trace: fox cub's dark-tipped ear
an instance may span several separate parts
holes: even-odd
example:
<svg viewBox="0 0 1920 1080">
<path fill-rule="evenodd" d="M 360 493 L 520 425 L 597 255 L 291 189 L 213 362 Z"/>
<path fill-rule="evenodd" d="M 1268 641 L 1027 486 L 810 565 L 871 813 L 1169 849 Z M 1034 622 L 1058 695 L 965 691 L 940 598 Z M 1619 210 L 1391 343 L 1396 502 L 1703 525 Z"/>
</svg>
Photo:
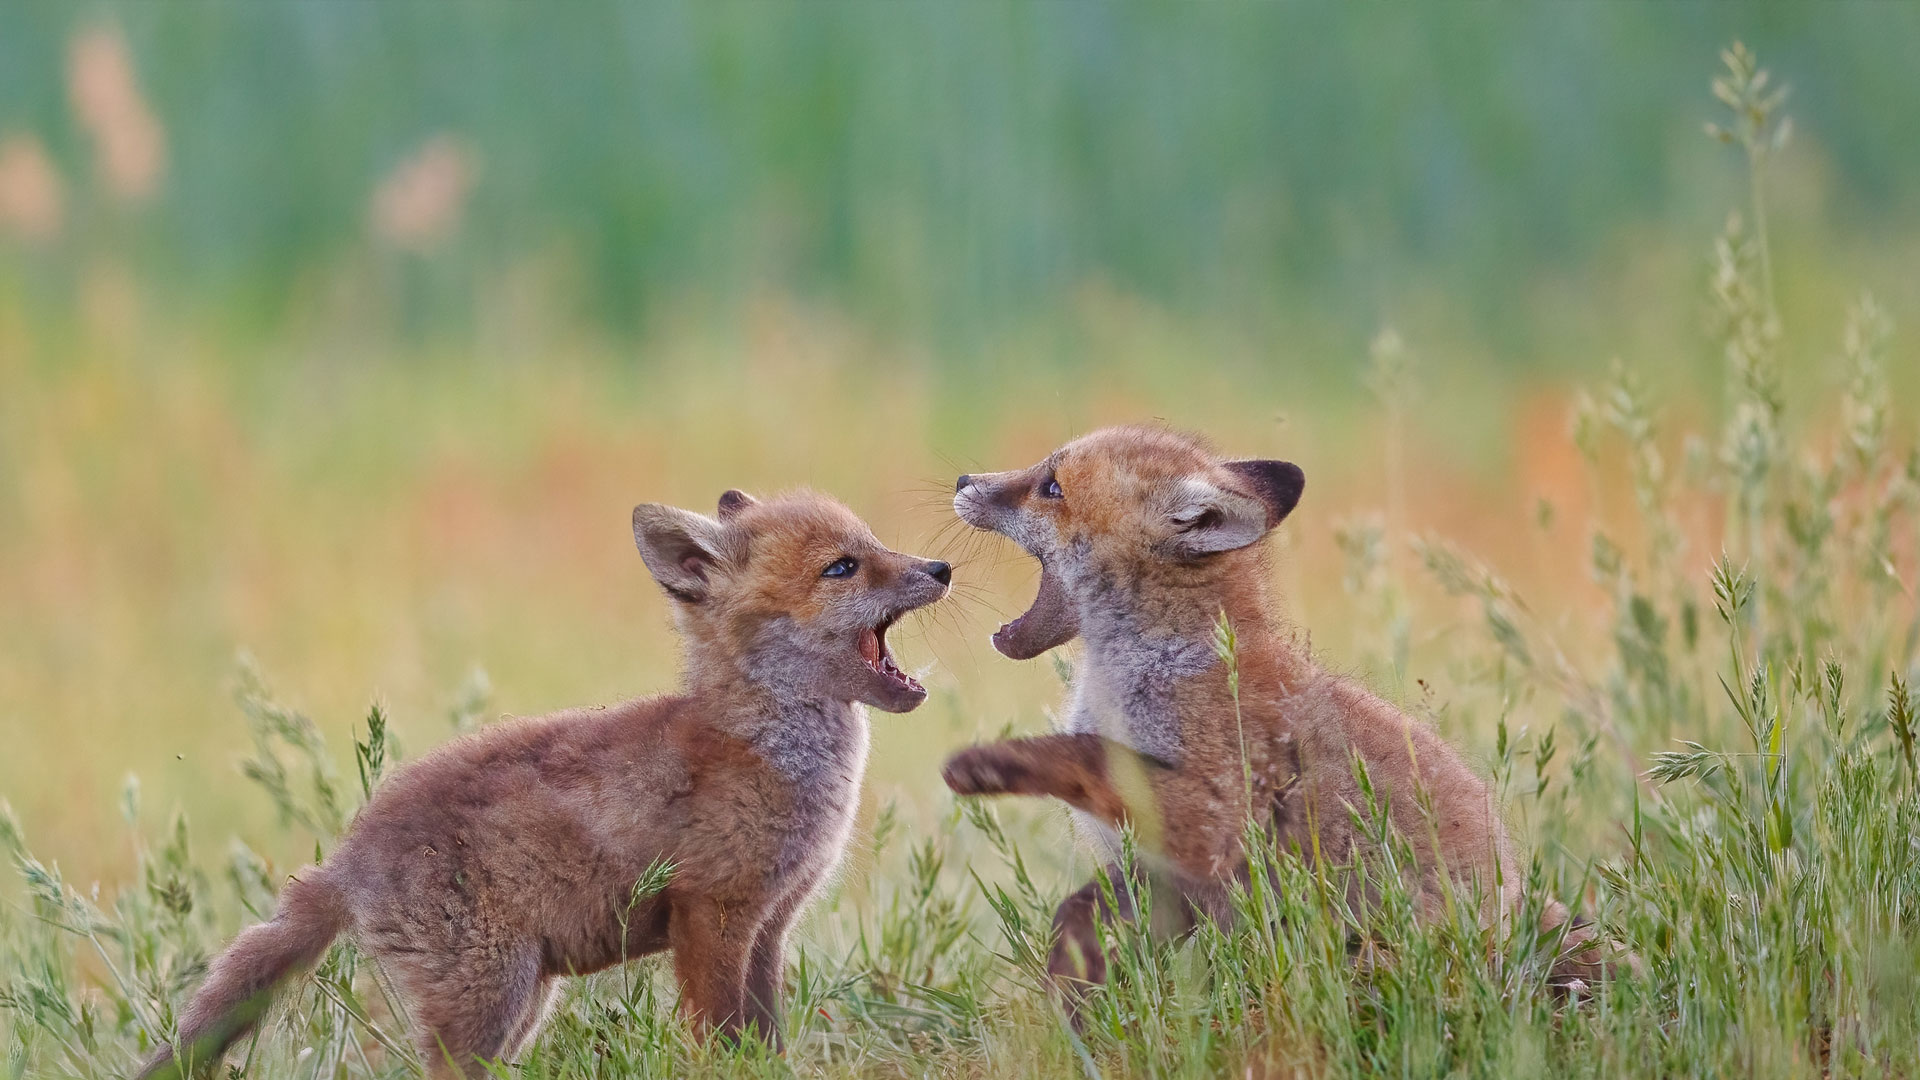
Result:
<svg viewBox="0 0 1920 1080">
<path fill-rule="evenodd" d="M 1168 542 L 1174 555 L 1191 558 L 1244 548 L 1260 540 L 1294 508 L 1304 488 L 1304 475 L 1296 465 L 1282 461 L 1244 460 L 1221 463 L 1229 478 L 1227 486 L 1196 478 L 1185 481 L 1168 516 L 1174 531 Z"/>
<path fill-rule="evenodd" d="M 724 527 L 720 522 L 692 512 L 659 504 L 643 504 L 635 507 L 632 520 L 635 541 L 643 560 L 654 578 L 669 595 L 682 602 L 696 603 L 705 599 L 711 591 L 713 573 L 724 564 Z"/>
<path fill-rule="evenodd" d="M 1268 531 L 1269 511 L 1261 500 L 1202 480 L 1193 479 L 1184 482 L 1168 518 L 1173 531 L 1168 541 L 1169 551 L 1178 558 L 1195 558 L 1243 548 L 1259 541 Z"/>
<path fill-rule="evenodd" d="M 737 489 L 729 489 L 718 498 L 717 515 L 721 521 L 727 521 L 742 510 L 757 504 L 757 499 Z"/>
<path fill-rule="evenodd" d="M 1246 486 L 1247 492 L 1259 498 L 1267 509 L 1267 528 L 1277 526 L 1296 506 L 1304 490 L 1304 472 L 1296 465 L 1286 461 L 1248 459 L 1225 462 L 1222 466 Z"/>
</svg>

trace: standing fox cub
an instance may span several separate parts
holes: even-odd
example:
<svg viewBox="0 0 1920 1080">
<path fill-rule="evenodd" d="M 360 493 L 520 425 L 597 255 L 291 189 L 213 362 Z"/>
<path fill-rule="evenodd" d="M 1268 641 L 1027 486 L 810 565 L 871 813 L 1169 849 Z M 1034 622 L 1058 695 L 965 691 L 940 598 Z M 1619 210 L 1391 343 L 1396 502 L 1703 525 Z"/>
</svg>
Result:
<svg viewBox="0 0 1920 1080">
<path fill-rule="evenodd" d="M 762 502 L 729 490 L 712 518 L 656 504 L 634 509 L 634 536 L 647 567 L 672 600 L 684 640 L 685 686 L 679 694 L 500 725 L 442 747 L 399 772 L 376 792 L 332 856 L 287 884 L 273 921 L 248 929 L 217 960 L 180 1021 L 178 1042 L 150 1062 L 142 1076 L 204 1069 L 259 1018 L 278 983 L 317 960 L 337 934 L 347 933 L 376 958 L 408 1004 L 418 1044 L 433 1076 L 484 1075 L 485 1062 L 509 1056 L 529 1041 L 555 993 L 557 976 L 589 972 L 671 948 L 685 1012 L 698 1026 L 731 1034 L 747 1029 L 776 1045 L 785 936 L 805 902 L 840 859 L 853 821 L 869 743 L 863 704 L 902 714 L 922 704 L 926 690 L 894 662 L 885 634 L 899 617 L 945 596 L 951 567 L 887 550 L 858 517 L 829 499 L 803 493 Z M 649 897 L 635 887 L 663 867 L 667 884 Z"/>
<path fill-rule="evenodd" d="M 1029 659 L 1079 636 L 1086 641 L 1063 733 L 974 747 L 951 757 L 942 775 L 962 795 L 1022 794 L 1057 797 L 1074 807 L 1077 821 L 1117 861 L 1114 826 L 1130 821 L 1148 854 L 1152 877 L 1180 893 L 1182 919 L 1229 917 L 1227 883 L 1248 873 L 1241 838 L 1250 812 L 1281 845 L 1346 863 L 1369 846 L 1348 810 L 1367 806 L 1351 765 L 1356 755 L 1386 798 L 1391 825 L 1411 843 L 1417 862 L 1408 879 L 1425 917 L 1441 912 L 1449 882 L 1484 896 L 1483 922 L 1494 926 L 1519 908 L 1519 867 L 1488 788 L 1438 735 L 1357 684 L 1320 668 L 1293 640 L 1268 591 L 1269 564 L 1262 540 L 1294 507 L 1304 490 L 1304 473 L 1287 461 L 1219 459 L 1197 440 L 1158 428 L 1105 429 L 1079 438 L 1029 469 L 959 477 L 954 506 L 967 524 L 1007 536 L 1039 560 L 1042 574 L 1033 607 L 993 635 L 994 647 L 1012 659 Z M 1112 893 L 1125 911 L 1105 911 L 1098 879 L 1068 898 L 1057 912 L 1049 970 L 1074 1009 L 1084 986 L 1105 981 L 1106 960 L 1097 943 L 1095 919 L 1132 916 L 1125 891 Z M 1214 637 L 1223 613 L 1236 635 L 1237 701 Z M 1563 975 L 1590 974 L 1569 952 Z M 1556 904 L 1545 921 L 1557 931 L 1567 916 Z M 1585 933 L 1572 929 L 1566 944 L 1579 947 Z"/>
</svg>

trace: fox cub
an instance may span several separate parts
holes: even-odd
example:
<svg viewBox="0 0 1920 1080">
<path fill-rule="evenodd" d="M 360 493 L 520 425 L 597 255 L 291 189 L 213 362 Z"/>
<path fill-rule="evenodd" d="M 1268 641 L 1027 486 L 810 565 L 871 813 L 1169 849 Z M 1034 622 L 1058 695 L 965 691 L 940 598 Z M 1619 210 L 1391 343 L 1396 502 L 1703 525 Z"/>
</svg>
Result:
<svg viewBox="0 0 1920 1080">
<path fill-rule="evenodd" d="M 870 738 L 863 704 L 902 714 L 920 705 L 927 691 L 895 663 L 885 637 L 897 618 L 947 595 L 951 567 L 886 549 L 856 515 L 823 496 L 795 494 L 762 502 L 732 490 L 719 500 L 717 519 L 651 503 L 633 511 L 634 536 L 647 568 L 671 598 L 684 643 L 684 687 L 678 694 L 503 724 L 449 744 L 402 769 L 375 793 L 333 855 L 287 884 L 274 919 L 244 932 L 216 961 L 180 1021 L 178 1041 L 148 1064 L 143 1076 L 205 1068 L 258 1019 L 277 983 L 317 960 L 337 934 L 347 933 L 376 958 L 406 1000 L 420 1050 L 433 1076 L 484 1075 L 486 1062 L 511 1056 L 531 1039 L 556 991 L 556 980 L 671 948 L 684 1013 L 700 1027 L 730 1035 L 747 1030 L 778 1046 L 783 945 L 799 911 L 842 856 L 855 811 Z M 665 886 L 648 897 L 635 885 L 665 867 Z"/>
<path fill-rule="evenodd" d="M 1295 642 L 1268 589 L 1271 572 L 1262 539 L 1293 509 L 1305 488 L 1302 470 L 1282 460 L 1222 460 L 1196 439 L 1157 428 L 1123 427 L 1089 433 L 1028 469 L 959 477 L 953 506 L 966 524 L 1005 535 L 1039 560 L 1042 576 L 1032 609 L 995 633 L 992 644 L 1011 659 L 1029 659 L 1079 636 L 1085 644 L 1063 733 L 978 746 L 953 756 L 943 770 L 946 783 L 960 795 L 1037 794 L 1065 800 L 1110 863 L 1118 860 L 1115 825 L 1131 821 L 1145 851 L 1150 880 L 1177 893 L 1183 928 L 1200 915 L 1229 918 L 1227 883 L 1248 873 L 1241 847 L 1243 824 L 1252 813 L 1282 845 L 1345 863 L 1369 844 L 1348 811 L 1366 806 L 1351 765 L 1356 754 L 1386 798 L 1391 825 L 1411 842 L 1418 861 L 1409 878 L 1426 916 L 1441 912 L 1447 879 L 1485 897 L 1482 921 L 1493 926 L 1518 908 L 1521 870 L 1488 788 L 1439 736 L 1356 683 L 1325 671 Z M 1071 1010 L 1106 973 L 1094 920 L 1131 916 L 1131 900 L 1116 891 L 1120 911 L 1105 911 L 1097 878 L 1059 907 L 1049 967 Z M 1214 640 L 1223 613 L 1237 636 L 1237 698 Z M 1567 913 L 1556 905 L 1546 921 L 1557 928 Z"/>
</svg>

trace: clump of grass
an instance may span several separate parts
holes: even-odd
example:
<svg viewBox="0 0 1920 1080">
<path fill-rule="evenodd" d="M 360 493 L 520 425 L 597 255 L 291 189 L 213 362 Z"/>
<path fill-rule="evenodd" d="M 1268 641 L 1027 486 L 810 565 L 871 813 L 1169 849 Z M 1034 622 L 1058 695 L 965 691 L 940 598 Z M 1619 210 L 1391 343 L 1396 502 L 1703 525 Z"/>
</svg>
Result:
<svg viewBox="0 0 1920 1080">
<path fill-rule="evenodd" d="M 1107 888 L 1136 898 L 1138 920 L 1106 928 L 1112 979 L 1091 998 L 1083 1037 L 1064 1025 L 1044 979 L 1052 905 L 1078 882 L 1050 809 L 1018 804 L 881 808 L 857 870 L 818 902 L 788 968 L 788 1054 L 698 1045 L 676 1018 L 667 966 L 649 959 L 573 983 L 519 1074 L 546 1079 L 626 1075 L 1067 1076 L 1882 1076 L 1920 1073 L 1920 859 L 1920 779 L 1914 744 L 1920 621 L 1911 583 L 1920 504 L 1920 451 L 1901 449 L 1886 380 L 1893 330 L 1871 299 L 1853 307 L 1839 342 L 1845 377 L 1835 435 L 1780 391 L 1774 362 L 1784 338 L 1772 300 L 1761 170 L 1785 142 L 1780 96 L 1745 49 L 1732 49 L 1717 92 L 1734 113 L 1718 134 L 1743 148 L 1754 175 L 1752 207 L 1717 243 L 1711 290 L 1730 390 L 1718 436 L 1672 431 L 1636 368 L 1621 362 L 1577 411 L 1574 439 L 1591 470 L 1627 478 L 1632 516 L 1595 524 L 1585 550 L 1600 600 L 1587 636 L 1576 621 L 1542 615 L 1500 572 L 1444 540 L 1362 521 L 1345 532 L 1351 593 L 1384 620 L 1384 654 L 1396 674 L 1418 672 L 1408 627 L 1425 623 L 1449 664 L 1419 680 L 1449 724 L 1493 731 L 1493 776 L 1532 849 L 1521 875 L 1534 908 L 1558 896 L 1639 957 L 1638 973 L 1603 981 L 1581 1002 L 1548 991 L 1547 967 L 1559 943 L 1530 910 L 1503 929 L 1480 926 L 1475 896 L 1455 896 L 1445 919 L 1417 921 L 1404 877 L 1409 839 L 1387 832 L 1380 793 L 1356 761 L 1364 803 L 1348 809 L 1380 854 L 1359 866 L 1303 858 L 1248 831 L 1252 876 L 1231 898 L 1235 917 L 1174 940 L 1148 932 L 1162 897 L 1131 857 Z M 175 1011 L 236 927 L 267 916 L 285 869 L 236 842 L 215 873 L 183 815 L 154 828 L 131 781 L 120 799 L 136 873 L 114 896 L 72 886 L 2 811 L 0 849 L 20 876 L 19 900 L 0 906 L 0 1002 L 8 1076 L 121 1075 L 173 1030 Z M 370 964 L 341 943 L 234 1056 L 231 1075 L 375 1078 L 417 1074 L 399 1005 Z M 242 664 L 237 699 L 251 738 L 241 769 L 266 795 L 282 827 L 323 849 L 401 755 L 384 709 L 369 710 L 347 781 L 315 723 L 277 701 L 254 666 Z M 1476 632 L 1456 634 L 1389 569 L 1402 545 Z M 479 724 L 490 688 L 478 672 L 454 694 L 453 729 Z M 1404 345 L 1376 346 L 1383 403 L 1402 401 Z M 1682 509 L 1711 500 L 1729 507 L 1724 538 L 1688 529 Z M 1223 621 L 1216 645 L 1231 662 L 1234 630 Z M 667 866 L 634 885 L 658 889 Z"/>
</svg>

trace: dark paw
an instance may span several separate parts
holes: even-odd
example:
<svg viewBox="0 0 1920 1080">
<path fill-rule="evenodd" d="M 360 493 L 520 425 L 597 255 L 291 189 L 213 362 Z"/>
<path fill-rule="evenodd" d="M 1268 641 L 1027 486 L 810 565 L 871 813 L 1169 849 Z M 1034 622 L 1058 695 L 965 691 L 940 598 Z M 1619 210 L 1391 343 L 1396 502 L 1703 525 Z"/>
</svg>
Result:
<svg viewBox="0 0 1920 1080">
<path fill-rule="evenodd" d="M 986 748 L 976 747 L 956 754 L 948 760 L 942 770 L 942 777 L 949 788 L 958 794 L 968 796 L 1001 794 L 1010 790 L 1011 774 L 997 754 Z"/>
</svg>

